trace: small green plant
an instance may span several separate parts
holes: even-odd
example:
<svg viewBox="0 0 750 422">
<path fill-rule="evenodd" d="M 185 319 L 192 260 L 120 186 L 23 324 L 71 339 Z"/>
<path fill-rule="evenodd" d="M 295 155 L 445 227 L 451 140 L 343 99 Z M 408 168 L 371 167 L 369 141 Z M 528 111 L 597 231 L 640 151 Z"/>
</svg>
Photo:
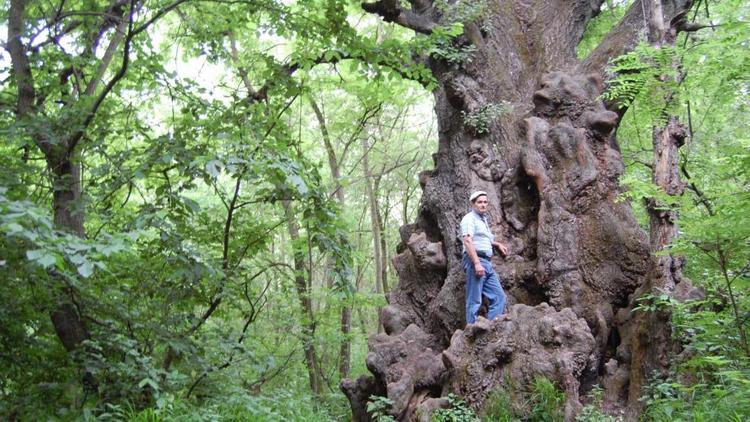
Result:
<svg viewBox="0 0 750 422">
<path fill-rule="evenodd" d="M 480 422 L 473 410 L 469 408 L 465 401 L 464 401 L 459 397 L 451 393 L 447 398 L 450 405 L 450 407 L 446 409 L 438 409 L 432 416 L 432 422 Z"/>
<path fill-rule="evenodd" d="M 505 389 L 496 389 L 491 392 L 485 402 L 485 406 L 483 410 L 483 421 L 504 422 L 511 422 L 517 420 L 514 409 L 512 397 L 509 391 Z"/>
<path fill-rule="evenodd" d="M 564 418 L 564 413 L 565 397 L 563 391 L 556 387 L 553 382 L 543 376 L 535 379 L 532 387 L 531 398 L 531 412 L 529 419 L 535 421 L 562 421 Z"/>
<path fill-rule="evenodd" d="M 677 303 L 671 296 L 665 293 L 660 295 L 655 295 L 648 293 L 635 300 L 639 303 L 632 311 L 633 312 L 640 310 L 646 312 L 654 312 L 674 307 Z"/>
<path fill-rule="evenodd" d="M 452 65 L 459 66 L 471 63 L 473 54 L 476 50 L 476 48 L 473 44 L 465 45 L 454 45 L 454 43 L 443 43 L 438 45 L 433 54 L 445 60 Z"/>
<path fill-rule="evenodd" d="M 564 412 L 565 398 L 564 394 L 553 382 L 546 378 L 541 377 L 534 380 L 528 389 L 520 389 L 513 380 L 506 378 L 504 386 L 491 392 L 485 402 L 482 421 L 491 422 L 509 422 L 522 420 L 544 422 L 564 421 Z"/>
<path fill-rule="evenodd" d="M 621 422 L 622 418 L 618 416 L 614 416 L 603 412 L 601 409 L 603 401 L 603 389 L 598 386 L 594 386 L 588 395 L 591 399 L 591 403 L 583 407 L 576 419 L 577 422 Z"/>
<path fill-rule="evenodd" d="M 394 418 L 387 413 L 391 408 L 393 404 L 392 400 L 391 400 L 386 397 L 371 395 L 367 404 L 367 411 L 375 422 L 395 422 Z"/>
<path fill-rule="evenodd" d="M 462 110 L 462 115 L 464 124 L 473 130 L 478 135 L 487 134 L 489 130 L 490 123 L 497 118 L 506 113 L 509 109 L 509 104 L 505 102 L 499 104 L 491 103 L 486 105 L 475 111 L 468 113 Z"/>
</svg>

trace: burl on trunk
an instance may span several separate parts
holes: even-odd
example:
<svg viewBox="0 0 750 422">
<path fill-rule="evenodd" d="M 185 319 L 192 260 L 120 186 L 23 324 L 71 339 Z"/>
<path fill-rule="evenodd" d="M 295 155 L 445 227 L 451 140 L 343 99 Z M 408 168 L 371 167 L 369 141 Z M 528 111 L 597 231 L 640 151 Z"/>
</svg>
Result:
<svg viewBox="0 0 750 422">
<path fill-rule="evenodd" d="M 652 371 L 663 369 L 665 347 L 650 347 L 652 342 L 664 342 L 663 330 L 649 330 L 644 324 L 659 324 L 658 319 L 634 317 L 635 298 L 652 289 L 658 268 L 650 254 L 648 236 L 637 226 L 629 204 L 618 199 L 623 166 L 615 134 L 623 110 L 609 111 L 600 100 L 607 60 L 631 50 L 645 33 L 660 36 L 679 23 L 691 1 L 636 1 L 625 16 L 583 63 L 576 59 L 575 50 L 589 19 L 598 13 L 603 1 L 580 0 L 558 1 L 482 1 L 482 16 L 464 26 L 464 34 L 454 42 L 475 47 L 471 60 L 456 65 L 435 56 L 422 58 L 440 83 L 435 93 L 439 130 L 439 151 L 434 155 L 435 169 L 422 174 L 423 198 L 416 223 L 401 228 L 402 244 L 393 262 L 399 274 L 399 284 L 387 297 L 389 304 L 381 315 L 386 332 L 370 338 L 367 365 L 372 375 L 342 382 L 342 389 L 350 400 L 355 421 L 369 421 L 365 408 L 369 395 L 387 396 L 393 403 L 391 414 L 400 420 L 417 420 L 445 403 L 438 398 L 450 392 L 461 395 L 473 409 L 480 411 L 488 394 L 510 377 L 521 386 L 540 376 L 547 376 L 566 392 L 566 419 L 572 420 L 581 406 L 579 396 L 598 383 L 604 390 L 606 407 L 628 409 L 632 418 L 638 413 L 641 388 Z M 468 192 L 479 189 L 489 193 L 492 230 L 510 245 L 509 257 L 492 259 L 509 295 L 509 308 L 501 319 L 492 322 L 482 319 L 464 329 L 464 277 L 460 264 L 459 220 L 468 209 Z M 468 6 L 460 2 L 409 1 L 411 8 L 406 10 L 399 1 L 383 0 L 363 5 L 367 11 L 421 33 L 430 33 L 436 26 L 450 24 L 451 10 Z"/>
</svg>

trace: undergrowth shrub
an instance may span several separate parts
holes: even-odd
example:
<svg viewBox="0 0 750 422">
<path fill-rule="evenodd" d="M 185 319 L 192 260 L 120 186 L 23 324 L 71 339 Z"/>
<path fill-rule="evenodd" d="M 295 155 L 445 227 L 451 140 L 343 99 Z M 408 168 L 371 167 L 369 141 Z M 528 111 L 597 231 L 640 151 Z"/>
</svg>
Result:
<svg viewBox="0 0 750 422">
<path fill-rule="evenodd" d="M 515 382 L 506 377 L 505 387 L 497 389 L 490 393 L 485 403 L 482 420 L 489 422 L 508 422 L 522 420 L 540 422 L 555 422 L 564 420 L 565 395 L 552 381 L 544 377 L 539 377 L 526 389 L 519 388 Z"/>
<path fill-rule="evenodd" d="M 431 421 L 434 422 L 480 422 L 473 410 L 469 408 L 465 401 L 464 401 L 459 397 L 451 393 L 447 398 L 450 405 L 450 408 L 439 409 L 433 413 Z"/>
<path fill-rule="evenodd" d="M 660 422 L 679 420 L 698 421 L 745 421 L 750 420 L 750 372 L 746 368 L 741 370 L 731 369 L 720 370 L 709 377 L 704 374 L 700 374 L 701 379 L 697 379 L 695 383 L 688 385 L 668 379 L 663 381 L 650 384 L 646 395 L 643 399 L 647 407 L 641 420 Z"/>
<path fill-rule="evenodd" d="M 583 408 L 575 420 L 578 422 L 622 422 L 622 417 L 608 414 L 601 410 L 603 403 L 603 394 L 604 392 L 602 388 L 598 386 L 594 386 L 587 396 L 591 399 L 591 402 L 585 406 Z"/>
<path fill-rule="evenodd" d="M 246 394 L 237 393 L 200 402 L 172 398 L 161 407 L 148 408 L 138 411 L 126 409 L 113 409 L 109 418 L 104 418 L 100 415 L 97 419 L 113 420 L 133 422 L 165 422 L 169 421 L 192 422 L 214 421 L 231 422 L 235 421 L 272 422 L 281 421 L 328 422 L 334 420 L 345 420 L 350 416 L 345 397 L 339 394 L 325 397 L 321 400 L 312 396 L 284 390 L 275 390 L 267 394 L 255 396 Z"/>
<path fill-rule="evenodd" d="M 373 395 L 369 397 L 367 405 L 367 412 L 375 422 L 393 422 L 396 420 L 388 413 L 393 405 L 393 401 L 385 397 Z"/>
</svg>

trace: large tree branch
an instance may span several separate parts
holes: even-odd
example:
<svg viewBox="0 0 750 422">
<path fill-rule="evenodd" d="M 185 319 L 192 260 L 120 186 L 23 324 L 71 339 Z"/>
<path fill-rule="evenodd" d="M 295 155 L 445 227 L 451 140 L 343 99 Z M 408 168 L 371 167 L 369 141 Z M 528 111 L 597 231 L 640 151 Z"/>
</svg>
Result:
<svg viewBox="0 0 750 422">
<path fill-rule="evenodd" d="M 173 10 L 189 0 L 178 0 L 161 9 L 145 22 L 138 27 L 134 27 L 134 17 L 136 9 L 136 0 L 130 0 L 130 5 L 128 14 L 127 25 L 128 30 L 125 38 L 122 63 L 120 68 L 97 97 L 91 109 L 88 111 L 84 120 L 80 127 L 69 140 L 67 147 L 68 152 L 73 151 L 82 137 L 86 130 L 93 120 L 100 106 L 119 81 L 125 76 L 129 65 L 131 44 L 134 37 L 148 28 L 167 13 Z"/>
<path fill-rule="evenodd" d="M 676 33 L 676 29 L 680 26 L 687 11 L 693 4 L 693 0 L 678 0 L 667 2 L 663 2 L 659 0 L 636 0 L 622 19 L 606 36 L 593 52 L 578 66 L 578 71 L 585 73 L 594 73 L 603 75 L 610 60 L 627 53 L 633 50 L 640 41 L 661 42 L 665 37 L 673 36 L 672 32 Z"/>
<path fill-rule="evenodd" d="M 247 91 L 247 98 L 254 102 L 259 101 L 265 98 L 268 87 L 264 85 L 260 91 L 256 91 L 253 86 L 246 68 L 242 66 L 236 41 L 236 38 L 233 30 L 229 30 L 227 35 L 230 41 L 230 57 Z"/>
<path fill-rule="evenodd" d="M 190 0 L 176 0 L 176 1 L 159 10 L 150 18 L 145 22 L 136 28 L 132 30 L 134 36 L 144 31 L 166 14 L 175 9 L 182 4 L 187 2 Z"/>
<path fill-rule="evenodd" d="M 11 6 L 9 12 L 9 18 L 7 30 L 7 36 L 8 40 L 6 48 L 10 53 L 12 69 L 16 81 L 18 94 L 15 113 L 19 116 L 24 117 L 33 112 L 33 106 L 36 95 L 31 68 L 22 38 L 24 31 L 24 16 L 26 5 L 26 0 L 11 0 Z"/>
<path fill-rule="evenodd" d="M 117 50 L 125 37 L 129 22 L 128 20 L 122 19 L 118 26 L 117 26 L 103 57 L 98 67 L 96 72 L 90 80 L 84 93 L 85 96 L 89 96 L 94 95 L 98 86 L 102 80 L 106 71 L 114 57 Z"/>
<path fill-rule="evenodd" d="M 99 108 L 105 99 L 114 88 L 119 81 L 125 76 L 129 65 L 131 44 L 135 34 L 133 30 L 133 24 L 136 4 L 136 0 L 130 0 L 130 8 L 128 14 L 127 24 L 128 30 L 125 38 L 123 52 L 123 57 L 121 66 L 117 73 L 113 76 L 95 100 L 91 108 L 86 114 L 84 120 L 78 129 L 67 142 L 67 153 L 71 153 L 75 148 L 94 118 Z"/>
<path fill-rule="evenodd" d="M 380 0 L 374 3 L 363 3 L 362 7 L 366 12 L 376 14 L 380 16 L 387 22 L 393 22 L 420 33 L 426 34 L 430 34 L 438 24 L 428 16 L 431 9 L 430 2 L 423 0 L 409 0 L 417 12 L 401 8 L 399 0 Z"/>
<path fill-rule="evenodd" d="M 10 54 L 12 71 L 17 87 L 17 95 L 15 113 L 20 120 L 29 117 L 36 111 L 35 101 L 39 103 L 34 85 L 33 75 L 25 46 L 22 41 L 25 23 L 24 18 L 26 6 L 26 0 L 11 0 L 11 5 L 9 12 L 7 45 L 6 47 Z M 33 140 L 44 154 L 48 157 L 52 152 L 53 146 L 47 138 L 32 135 Z M 28 158 L 28 150 L 24 150 L 24 158 Z"/>
<path fill-rule="evenodd" d="M 91 35 L 89 54 L 95 54 L 101 39 L 106 32 L 113 27 L 119 28 L 128 9 L 126 7 L 130 0 L 113 0 L 111 5 L 104 11 L 98 30 Z"/>
</svg>

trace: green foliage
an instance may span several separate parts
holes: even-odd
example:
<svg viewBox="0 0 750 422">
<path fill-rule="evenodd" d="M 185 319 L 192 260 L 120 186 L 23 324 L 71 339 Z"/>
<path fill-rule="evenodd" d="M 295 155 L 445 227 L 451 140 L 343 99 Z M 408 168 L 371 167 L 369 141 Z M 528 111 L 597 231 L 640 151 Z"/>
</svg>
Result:
<svg viewBox="0 0 750 422">
<path fill-rule="evenodd" d="M 632 51 L 613 60 L 607 70 L 617 76 L 610 80 L 607 88 L 602 97 L 609 102 L 616 103 L 624 107 L 630 107 L 637 98 L 640 109 L 646 106 L 648 115 L 652 116 L 652 124 L 662 124 L 666 122 L 665 116 L 670 115 L 672 105 L 680 100 L 674 96 L 678 86 L 677 80 L 678 76 L 675 64 L 681 52 L 674 48 L 665 45 L 657 48 L 645 43 L 641 43 Z"/>
<path fill-rule="evenodd" d="M 325 422 L 344 418 L 348 409 L 331 409 L 318 405 L 313 397 L 295 392 L 278 389 L 262 396 L 249 395 L 242 391 L 235 391 L 221 399 L 210 399 L 200 405 L 172 396 L 167 397 L 160 405 L 139 411 L 129 406 L 112 408 L 105 417 L 99 416 L 98 420 L 124 420 L 130 422 L 213 421 L 248 421 L 271 422 L 280 420 L 304 422 L 304 421 Z M 339 396 L 334 399 L 339 402 L 345 399 Z"/>
<path fill-rule="evenodd" d="M 584 35 L 578 45 L 576 51 L 578 58 L 582 60 L 587 56 L 598 46 L 601 41 L 626 13 L 633 1 L 616 1 L 608 0 L 600 13 L 588 22 Z"/>
<path fill-rule="evenodd" d="M 563 391 L 547 378 L 541 377 L 535 379 L 532 388 L 531 401 L 533 404 L 530 417 L 531 420 L 546 421 L 555 421 L 564 419 L 564 415 L 563 411 L 565 402 L 565 397 Z"/>
<path fill-rule="evenodd" d="M 535 379 L 528 389 L 522 389 L 513 381 L 507 378 L 504 387 L 491 391 L 484 405 L 482 421 L 492 421 L 507 422 L 520 420 L 537 421 L 564 421 L 564 410 L 565 398 L 564 393 L 548 379 L 543 376 Z"/>
<path fill-rule="evenodd" d="M 486 134 L 489 132 L 491 123 L 496 119 L 508 112 L 510 105 L 506 103 L 497 104 L 491 103 L 481 107 L 479 109 L 469 113 L 462 111 L 463 123 L 470 128 L 475 134 L 480 135 Z"/>
<path fill-rule="evenodd" d="M 438 41 L 431 50 L 433 57 L 439 58 L 444 60 L 450 64 L 459 67 L 471 63 L 473 54 L 476 52 L 476 46 L 469 44 L 457 45 L 451 41 L 448 42 Z"/>
<path fill-rule="evenodd" d="M 674 47 L 657 50 L 644 47 L 614 63 L 619 69 L 615 88 L 629 106 L 618 131 L 626 172 L 623 178 L 643 226 L 647 227 L 648 216 L 642 206 L 643 198 L 655 198 L 679 213 L 680 236 L 667 252 L 686 258 L 685 275 L 705 292 L 705 298 L 681 304 L 659 293 L 644 297 L 638 308 L 649 311 L 668 310 L 672 316 L 673 335 L 687 350 L 671 359 L 677 364 L 669 379 L 655 379 L 644 400 L 648 406 L 643 420 L 746 420 L 748 411 L 742 396 L 747 396 L 749 347 L 748 342 L 750 299 L 747 265 L 750 260 L 748 201 L 750 162 L 747 126 L 750 122 L 750 113 L 746 102 L 747 76 L 750 69 L 750 56 L 746 48 L 736 48 L 748 39 L 748 26 L 739 22 L 750 12 L 747 1 L 698 2 L 699 7 L 687 14 L 691 22 L 713 21 L 721 24 L 717 27 L 679 36 Z M 681 197 L 668 196 L 652 185 L 649 164 L 653 161 L 652 129 L 659 126 L 670 113 L 687 125 L 689 135 L 680 151 L 680 176 L 688 187 Z M 670 104 L 665 104 L 666 93 L 671 96 Z"/>
<path fill-rule="evenodd" d="M 665 293 L 657 295 L 651 293 L 647 293 L 635 300 L 639 304 L 631 310 L 634 312 L 639 311 L 650 312 L 655 312 L 666 309 L 670 309 L 678 303 L 671 295 Z"/>
<path fill-rule="evenodd" d="M 457 39 L 463 32 L 463 24 L 460 22 L 455 22 L 447 25 L 436 27 L 429 36 L 425 36 L 421 35 L 416 37 L 412 46 L 412 51 L 419 51 L 424 52 L 437 59 L 441 59 L 456 67 L 460 67 L 471 62 L 473 54 L 476 50 L 476 46 L 469 43 L 460 43 Z"/>
<path fill-rule="evenodd" d="M 96 269 L 107 270 L 105 261 L 114 255 L 130 249 L 134 240 L 138 237 L 138 232 L 124 233 L 114 236 L 102 235 L 100 240 L 88 240 L 54 229 L 48 213 L 30 201 L 25 200 L 15 201 L 8 198 L 6 188 L 0 186 L 0 228 L 9 247 L 13 245 L 17 252 L 23 252 L 28 262 L 36 265 L 42 269 L 53 269 L 57 272 L 66 276 L 71 283 L 77 283 L 75 274 L 83 278 L 89 278 Z"/>
<path fill-rule="evenodd" d="M 464 401 L 459 397 L 453 394 L 449 394 L 447 398 L 450 407 L 436 410 L 433 414 L 431 420 L 433 422 L 480 422 L 473 410 L 469 408 L 465 401 Z"/>
<path fill-rule="evenodd" d="M 594 386 L 589 393 L 589 397 L 592 401 L 583 407 L 576 419 L 577 422 L 622 422 L 622 417 L 608 414 L 602 411 L 601 408 L 603 404 L 603 389 L 598 386 Z"/>
<path fill-rule="evenodd" d="M 6 323 L 1 330 L 0 417 L 27 420 L 344 420 L 350 411 L 342 394 L 327 394 L 339 381 L 339 349 L 343 342 L 352 342 L 352 377 L 365 371 L 366 333 L 377 321 L 372 310 L 385 302 L 381 294 L 372 293 L 371 232 L 358 216 L 369 211 L 357 198 L 364 193 L 357 143 L 364 137 L 374 140 L 371 161 L 388 244 L 395 244 L 399 225 L 414 217 L 418 184 L 414 175 L 429 155 L 424 141 L 435 142 L 421 87 L 402 80 L 405 76 L 428 86 L 435 82 L 425 65 L 409 64 L 414 45 L 427 46 L 400 31 L 383 36 L 369 20 L 356 29 L 348 21 L 353 5 L 337 0 L 305 0 L 298 2 L 184 3 L 134 38 L 127 73 L 104 99 L 73 156 L 82 166 L 82 200 L 74 205 L 83 212 L 87 237 L 80 238 L 54 226 L 51 207 L 54 178 L 36 141 L 41 134 L 56 146 L 78 128 L 93 99 L 78 94 L 95 73 L 114 29 L 101 30 L 108 2 L 66 2 L 58 12 L 34 1 L 28 2 L 23 40 L 41 44 L 28 50 L 41 108 L 28 120 L 13 113 L 18 91 L 7 62 L 0 64 L 10 83 L 1 87 L 0 117 L 4 142 L 0 148 L 0 277 L 7 281 L 0 289 L 0 315 Z M 61 345 L 49 317 L 62 299 L 70 299 L 87 327 L 88 339 L 70 354 Z M 301 98 L 315 96 L 324 108 L 348 200 L 339 205 L 317 125 Z M 311 326 L 325 391 L 312 398 L 301 348 Z M 300 238 L 290 242 L 283 205 L 286 200 L 293 205 Z M 341 333 L 341 310 L 354 305 L 359 312 L 348 334 Z M 302 255 L 307 295 L 299 295 L 294 259 Z M 135 15 L 138 26 L 168 3 L 156 2 Z M 81 373 L 96 377 L 97 392 L 84 392 Z M 119 46 L 103 82 L 118 68 L 123 52 Z M 89 54 L 91 38 L 102 32 L 97 54 Z M 314 313 L 302 312 L 301 299 L 308 296 Z M 352 112 L 367 118 L 353 131 Z M 440 36 L 456 36 L 454 27 Z M 65 79 L 66 68 L 76 70 Z"/>
<path fill-rule="evenodd" d="M 389 414 L 389 412 L 393 404 L 392 400 L 391 400 L 386 397 L 373 395 L 369 397 L 366 409 L 371 418 L 377 422 L 392 422 L 396 420 Z"/>
<path fill-rule="evenodd" d="M 750 373 L 746 370 L 734 370 L 728 368 L 727 362 L 718 362 L 714 358 L 709 362 L 702 362 L 701 365 L 706 365 L 703 369 L 711 368 L 718 370 L 710 376 L 690 383 L 677 382 L 670 379 L 650 384 L 646 396 L 642 398 L 647 408 L 641 419 L 653 421 L 696 420 L 744 421 L 750 419 L 750 404 L 747 399 L 750 392 Z M 699 363 L 694 361 L 690 365 Z"/>
<path fill-rule="evenodd" d="M 482 420 L 485 421 L 510 422 L 516 420 L 516 413 L 514 410 L 513 398 L 508 388 L 502 388 L 491 391 L 485 402 L 483 411 Z"/>
</svg>

